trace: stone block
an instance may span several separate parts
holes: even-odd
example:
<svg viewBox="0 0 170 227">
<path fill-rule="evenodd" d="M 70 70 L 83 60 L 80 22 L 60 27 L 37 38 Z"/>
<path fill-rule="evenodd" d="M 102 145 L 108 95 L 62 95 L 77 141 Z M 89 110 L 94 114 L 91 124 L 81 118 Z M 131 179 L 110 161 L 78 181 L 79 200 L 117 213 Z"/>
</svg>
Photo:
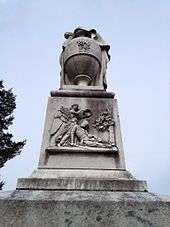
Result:
<svg viewBox="0 0 170 227">
<path fill-rule="evenodd" d="M 117 100 L 113 98 L 114 94 L 105 92 L 89 91 L 80 91 L 82 92 L 72 91 L 68 92 L 62 91 L 52 92 L 52 97 L 49 98 L 47 109 L 44 131 L 40 156 L 39 165 L 40 168 L 68 168 L 69 165 L 72 168 L 86 168 L 116 169 L 125 169 L 125 163 L 122 142 L 121 137 L 119 117 L 117 104 Z M 88 135 L 94 137 L 94 141 L 102 140 L 102 143 L 98 142 L 94 142 L 88 141 L 88 143 L 92 143 L 92 145 L 86 145 L 76 144 L 72 146 L 63 144 L 64 137 L 67 137 L 66 133 L 63 131 L 67 129 L 67 123 L 63 123 L 64 119 L 61 120 L 62 116 L 58 117 L 57 112 L 61 115 L 62 111 L 69 115 L 72 112 L 71 107 L 74 105 L 78 105 L 80 116 L 84 110 L 90 111 L 91 116 L 86 118 L 84 122 L 88 123 Z M 103 130 L 98 129 L 95 125 L 97 120 L 101 119 L 101 115 L 102 113 L 106 114 L 108 121 L 113 122 L 114 125 L 108 127 L 107 129 Z M 63 138 L 56 145 L 56 140 L 61 138 Z M 69 123 L 75 126 L 69 126 L 72 127 L 76 127 L 76 123 Z M 80 130 L 84 130 L 78 124 L 77 126 Z M 78 134 L 75 139 L 79 139 Z M 101 126 L 105 127 L 103 122 Z M 82 115 L 80 119 L 84 119 Z M 72 116 L 72 122 L 74 119 Z"/>
<path fill-rule="evenodd" d="M 32 190 L 15 190 L 17 191 L 0 192 L 0 226 L 3 227 L 75 227 L 170 227 L 170 198 L 157 195 L 152 193 L 142 192 L 119 192 L 73 191 L 60 191 L 40 190 L 36 191 Z"/>
</svg>

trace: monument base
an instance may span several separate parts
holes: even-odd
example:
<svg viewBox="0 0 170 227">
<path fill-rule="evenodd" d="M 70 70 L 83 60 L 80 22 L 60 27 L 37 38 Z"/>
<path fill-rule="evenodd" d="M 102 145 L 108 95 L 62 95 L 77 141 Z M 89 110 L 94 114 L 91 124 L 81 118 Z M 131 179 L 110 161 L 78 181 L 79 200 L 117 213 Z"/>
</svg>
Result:
<svg viewBox="0 0 170 227">
<path fill-rule="evenodd" d="M 138 180 L 133 177 L 128 171 L 124 170 L 95 170 L 89 169 L 91 170 L 85 169 L 36 169 L 29 178 L 19 178 L 17 184 L 17 189 L 44 190 L 76 190 L 99 191 L 147 191 L 147 185 L 145 181 Z"/>
<path fill-rule="evenodd" d="M 170 197 L 163 197 L 152 193 L 142 192 L 119 192 L 75 191 L 62 191 L 40 190 L 18 190 L 14 191 L 0 192 L 0 226 L 5 227 L 52 227 L 90 227 L 88 226 L 98 227 L 170 227 Z"/>
</svg>

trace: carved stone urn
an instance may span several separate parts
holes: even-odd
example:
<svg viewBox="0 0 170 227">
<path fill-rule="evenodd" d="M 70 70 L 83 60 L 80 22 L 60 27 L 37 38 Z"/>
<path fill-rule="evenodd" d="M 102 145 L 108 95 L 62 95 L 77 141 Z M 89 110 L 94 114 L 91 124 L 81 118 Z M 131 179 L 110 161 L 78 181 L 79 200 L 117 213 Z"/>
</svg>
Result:
<svg viewBox="0 0 170 227">
<path fill-rule="evenodd" d="M 100 75 L 102 55 L 100 46 L 96 43 L 96 41 L 87 37 L 79 37 L 71 40 L 65 48 L 64 52 L 63 53 L 63 62 L 65 70 L 66 75 L 67 74 L 69 81 L 73 81 L 73 84 L 80 85 L 84 86 L 93 85 L 93 81 Z"/>
</svg>

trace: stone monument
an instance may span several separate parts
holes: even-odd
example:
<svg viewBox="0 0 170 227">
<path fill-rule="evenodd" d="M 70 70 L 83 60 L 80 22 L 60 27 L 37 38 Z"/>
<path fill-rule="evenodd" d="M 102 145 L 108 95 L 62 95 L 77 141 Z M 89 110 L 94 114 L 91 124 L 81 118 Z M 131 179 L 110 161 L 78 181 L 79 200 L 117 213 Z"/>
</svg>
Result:
<svg viewBox="0 0 170 227">
<path fill-rule="evenodd" d="M 63 45 L 60 60 L 61 67 L 60 82 L 60 90 L 52 92 L 48 102 L 42 145 L 38 169 L 34 171 L 30 178 L 18 179 L 17 189 L 43 189 L 84 190 L 139 191 L 147 191 L 146 182 L 137 180 L 126 170 L 125 165 L 117 104 L 117 100 L 114 97 L 114 93 L 106 92 L 107 85 L 106 80 L 106 72 L 107 64 L 110 58 L 109 51 L 109 46 L 94 29 L 90 30 L 78 28 L 72 33 L 65 33 L 66 40 Z"/>
<path fill-rule="evenodd" d="M 42 226 L 62 226 L 113 226 L 117 227 L 150 226 L 157 226 L 164 227 L 170 226 L 169 220 L 170 210 L 170 199 L 153 194 L 148 192 L 146 182 L 141 180 L 137 180 L 131 173 L 126 170 L 117 103 L 114 93 L 106 91 L 107 87 L 106 76 L 107 65 L 110 59 L 109 51 L 110 47 L 96 31 L 95 29 L 88 30 L 83 28 L 76 28 L 73 33 L 69 32 L 65 33 L 66 40 L 63 44 L 60 59 L 61 70 L 60 75 L 60 89 L 51 92 L 48 102 L 45 124 L 38 168 L 27 178 L 22 178 L 18 179 L 16 190 L 11 192 L 2 192 L 0 195 L 0 207 L 1 213 L 0 226 Z"/>
</svg>

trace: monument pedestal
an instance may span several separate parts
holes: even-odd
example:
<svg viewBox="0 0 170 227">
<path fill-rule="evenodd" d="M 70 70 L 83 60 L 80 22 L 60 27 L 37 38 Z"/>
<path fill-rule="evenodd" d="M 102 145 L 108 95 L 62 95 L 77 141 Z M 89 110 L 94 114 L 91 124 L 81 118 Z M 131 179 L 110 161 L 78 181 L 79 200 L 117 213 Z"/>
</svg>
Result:
<svg viewBox="0 0 170 227">
<path fill-rule="evenodd" d="M 38 190 L 76 190 L 99 191 L 147 191 L 147 187 L 146 182 L 137 180 L 125 169 L 125 165 L 121 135 L 117 101 L 114 97 L 114 93 L 102 91 L 93 91 L 89 90 L 81 91 L 77 90 L 73 91 L 61 91 L 52 92 L 48 102 L 45 124 L 43 139 L 39 163 L 38 167 L 29 178 L 24 178 L 18 179 L 17 189 Z M 82 124 L 85 122 L 88 126 L 88 133 Z M 71 145 L 71 137 L 75 137 L 75 144 Z M 90 113 L 90 115 L 85 115 L 85 113 Z M 77 109 L 73 109 L 74 105 Z"/>
</svg>

